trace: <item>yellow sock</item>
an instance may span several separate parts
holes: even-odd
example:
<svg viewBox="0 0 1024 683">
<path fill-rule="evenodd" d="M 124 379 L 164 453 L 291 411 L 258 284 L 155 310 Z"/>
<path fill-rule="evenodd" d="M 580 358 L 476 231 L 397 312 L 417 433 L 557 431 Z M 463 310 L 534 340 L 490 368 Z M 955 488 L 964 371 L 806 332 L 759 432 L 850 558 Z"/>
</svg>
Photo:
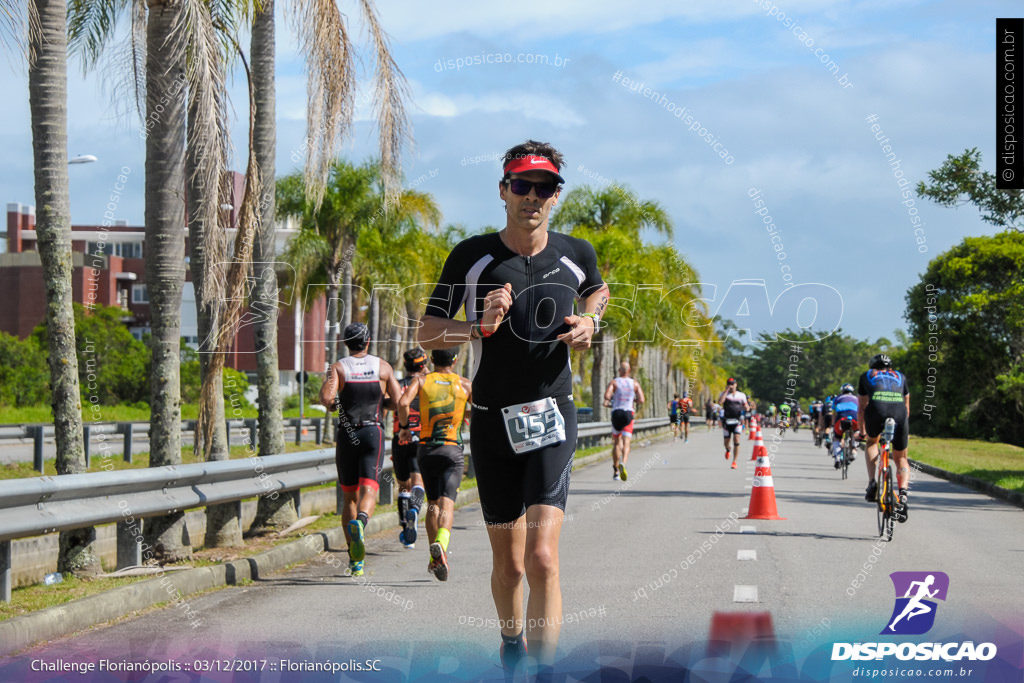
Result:
<svg viewBox="0 0 1024 683">
<path fill-rule="evenodd" d="M 443 550 L 447 553 L 447 549 L 450 537 L 450 532 L 447 528 L 442 528 L 438 530 L 435 541 L 441 545 Z"/>
</svg>

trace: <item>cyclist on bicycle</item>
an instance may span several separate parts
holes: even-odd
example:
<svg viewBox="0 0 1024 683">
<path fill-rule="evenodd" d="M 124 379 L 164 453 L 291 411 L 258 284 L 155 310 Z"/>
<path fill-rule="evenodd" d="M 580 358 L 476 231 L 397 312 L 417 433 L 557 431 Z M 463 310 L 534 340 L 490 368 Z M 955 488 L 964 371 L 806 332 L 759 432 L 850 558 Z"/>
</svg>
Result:
<svg viewBox="0 0 1024 683">
<path fill-rule="evenodd" d="M 780 426 L 783 426 L 783 422 L 788 428 L 790 415 L 792 408 L 788 402 L 785 401 L 780 404 L 779 408 L 780 420 Z"/>
<path fill-rule="evenodd" d="M 811 421 L 813 433 L 815 439 L 819 438 L 821 434 L 820 423 L 820 419 L 823 401 L 811 398 L 809 404 L 810 421 Z"/>
<path fill-rule="evenodd" d="M 859 405 L 858 399 L 854 394 L 854 386 L 848 383 L 842 385 L 840 393 L 833 402 L 834 420 L 834 433 L 835 437 L 832 443 L 832 454 L 835 461 L 835 469 L 839 469 L 842 465 L 842 440 L 845 432 L 850 431 L 855 434 L 859 427 L 858 417 Z M 855 455 L 851 452 L 849 462 L 855 461 Z"/>
<path fill-rule="evenodd" d="M 875 474 L 879 437 L 883 431 L 886 418 L 891 417 L 895 420 L 896 425 L 892 446 L 892 456 L 896 465 L 899 494 L 899 502 L 894 512 L 895 520 L 905 522 L 908 516 L 907 489 L 909 482 L 909 469 L 907 457 L 909 426 L 909 390 L 906 375 L 893 369 L 891 358 L 885 354 L 878 354 L 871 359 L 868 371 L 861 375 L 858 388 L 859 400 L 858 418 L 867 436 L 867 463 L 869 482 L 865 497 L 870 502 L 876 501 L 877 489 Z"/>
<path fill-rule="evenodd" d="M 829 456 L 831 453 L 831 428 L 833 424 L 833 410 L 834 396 L 829 395 L 823 400 L 822 404 L 821 415 L 819 423 L 819 428 L 824 437 L 824 446 Z"/>
</svg>

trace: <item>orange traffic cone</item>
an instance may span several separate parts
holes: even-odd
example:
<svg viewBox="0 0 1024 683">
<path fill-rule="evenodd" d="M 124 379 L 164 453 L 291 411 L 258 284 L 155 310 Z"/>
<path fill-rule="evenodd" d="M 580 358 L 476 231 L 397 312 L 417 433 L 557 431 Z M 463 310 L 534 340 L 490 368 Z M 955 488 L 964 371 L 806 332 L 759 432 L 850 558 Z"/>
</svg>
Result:
<svg viewBox="0 0 1024 683">
<path fill-rule="evenodd" d="M 778 515 L 772 475 L 769 461 L 767 457 L 758 457 L 754 478 L 752 484 L 752 491 L 747 516 L 743 519 L 785 520 Z"/>
<path fill-rule="evenodd" d="M 756 416 L 751 418 L 750 424 L 750 428 L 748 431 L 748 440 L 754 440 L 755 436 L 755 432 L 757 427 L 757 420 Z"/>
<path fill-rule="evenodd" d="M 756 434 L 752 452 L 751 461 L 756 460 L 761 457 L 767 458 L 768 454 L 763 439 L 760 426 L 756 426 Z"/>
<path fill-rule="evenodd" d="M 740 644 L 744 645 L 755 642 L 774 647 L 775 643 L 775 636 L 771 612 L 713 612 L 708 642 L 708 648 L 709 654 L 718 655 L 728 655 L 733 644 Z"/>
</svg>

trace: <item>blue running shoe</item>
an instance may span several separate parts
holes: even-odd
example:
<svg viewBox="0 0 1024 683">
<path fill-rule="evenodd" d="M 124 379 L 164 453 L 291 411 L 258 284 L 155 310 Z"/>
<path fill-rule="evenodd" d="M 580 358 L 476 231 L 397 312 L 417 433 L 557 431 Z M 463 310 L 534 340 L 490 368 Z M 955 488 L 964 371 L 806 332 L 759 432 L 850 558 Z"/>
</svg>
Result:
<svg viewBox="0 0 1024 683">
<path fill-rule="evenodd" d="M 408 544 L 414 544 L 417 538 L 418 509 L 410 507 L 406 512 L 405 541 Z"/>
</svg>

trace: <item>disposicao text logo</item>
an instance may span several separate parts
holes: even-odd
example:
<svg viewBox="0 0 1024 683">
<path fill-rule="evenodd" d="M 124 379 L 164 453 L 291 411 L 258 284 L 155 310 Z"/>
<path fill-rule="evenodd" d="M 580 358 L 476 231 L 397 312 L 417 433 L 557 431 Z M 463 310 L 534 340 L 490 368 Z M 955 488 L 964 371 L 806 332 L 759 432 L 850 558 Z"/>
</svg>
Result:
<svg viewBox="0 0 1024 683">
<path fill-rule="evenodd" d="M 949 575 L 938 571 L 920 572 L 896 572 L 889 574 L 895 588 L 895 604 L 891 615 L 880 635 L 920 635 L 929 631 L 934 624 L 937 610 L 936 600 L 946 601 L 949 584 Z M 833 643 L 831 661 L 852 660 L 880 660 L 893 655 L 900 660 L 989 661 L 997 655 L 997 647 L 988 641 L 976 645 L 973 641 L 959 642 L 881 642 Z"/>
<path fill-rule="evenodd" d="M 922 572 L 891 572 L 890 577 L 894 585 L 896 596 L 895 605 L 886 627 L 879 634 L 884 635 L 921 635 L 930 630 L 934 624 L 937 608 L 936 600 L 946 600 L 950 580 L 947 574 L 938 571 Z"/>
</svg>

